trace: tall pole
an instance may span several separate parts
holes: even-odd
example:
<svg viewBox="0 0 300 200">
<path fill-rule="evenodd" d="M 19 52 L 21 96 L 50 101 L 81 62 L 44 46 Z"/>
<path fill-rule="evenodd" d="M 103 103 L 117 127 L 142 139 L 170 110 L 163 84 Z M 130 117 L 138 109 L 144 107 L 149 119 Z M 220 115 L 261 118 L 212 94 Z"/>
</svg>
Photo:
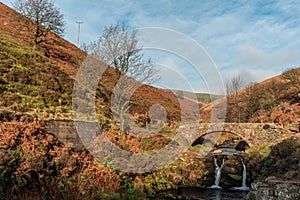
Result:
<svg viewBox="0 0 300 200">
<path fill-rule="evenodd" d="M 76 22 L 78 25 L 78 37 L 77 42 L 79 47 L 80 37 L 80 25 L 84 22 L 77 21 Z"/>
</svg>

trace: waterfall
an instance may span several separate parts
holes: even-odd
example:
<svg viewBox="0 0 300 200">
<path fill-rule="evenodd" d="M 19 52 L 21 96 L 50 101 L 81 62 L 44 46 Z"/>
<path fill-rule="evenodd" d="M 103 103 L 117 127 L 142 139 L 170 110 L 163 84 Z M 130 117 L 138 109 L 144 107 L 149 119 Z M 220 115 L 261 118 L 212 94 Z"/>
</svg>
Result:
<svg viewBox="0 0 300 200">
<path fill-rule="evenodd" d="M 235 187 L 231 189 L 238 190 L 240 190 L 247 191 L 251 189 L 248 187 L 247 188 L 246 181 L 247 175 L 246 166 L 242 157 L 241 156 L 241 161 L 243 168 L 243 173 L 242 182 L 242 186 L 240 187 Z"/>
<path fill-rule="evenodd" d="M 221 178 L 221 170 L 223 169 L 225 161 L 225 158 L 222 159 L 222 164 L 219 166 L 217 162 L 217 157 L 214 157 L 215 171 L 215 180 L 214 185 L 209 188 L 214 188 L 221 189 L 223 188 L 219 186 L 219 185 Z"/>
<path fill-rule="evenodd" d="M 246 181 L 247 172 L 246 171 L 246 167 L 244 163 L 243 158 L 241 158 L 241 160 L 243 167 L 243 171 L 242 184 L 242 188 L 247 188 Z"/>
</svg>

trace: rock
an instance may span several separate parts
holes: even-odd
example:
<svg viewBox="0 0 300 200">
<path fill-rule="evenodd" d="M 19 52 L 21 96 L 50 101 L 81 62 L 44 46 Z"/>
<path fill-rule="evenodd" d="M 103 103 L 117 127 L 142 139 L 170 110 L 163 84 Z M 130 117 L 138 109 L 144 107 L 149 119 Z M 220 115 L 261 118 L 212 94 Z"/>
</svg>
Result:
<svg viewBox="0 0 300 200">
<path fill-rule="evenodd" d="M 222 154 L 222 150 L 218 149 L 217 149 L 212 152 L 215 154 Z"/>
<path fill-rule="evenodd" d="M 222 173 L 223 176 L 221 180 L 221 186 L 225 188 L 238 187 L 240 187 L 241 186 L 242 182 L 241 180 L 236 180 L 234 179 L 230 176 L 228 174 Z"/>
<path fill-rule="evenodd" d="M 299 129 L 298 131 L 298 128 L 294 127 L 290 127 L 292 128 L 289 128 L 289 131 L 293 133 L 298 133 Z"/>
<path fill-rule="evenodd" d="M 251 192 L 248 194 L 247 199 L 258 199 L 292 199 L 290 200 L 296 199 L 300 199 L 300 192 L 299 194 L 300 188 L 300 182 L 294 181 L 286 181 L 275 179 L 267 179 L 262 182 L 257 181 L 251 184 Z"/>
<path fill-rule="evenodd" d="M 263 129 L 270 129 L 271 128 L 270 124 L 265 124 L 263 127 Z"/>
<path fill-rule="evenodd" d="M 249 146 L 246 141 L 242 140 L 244 141 L 240 141 L 236 146 L 235 149 L 241 151 L 245 151 L 248 147 L 249 149 Z"/>
</svg>

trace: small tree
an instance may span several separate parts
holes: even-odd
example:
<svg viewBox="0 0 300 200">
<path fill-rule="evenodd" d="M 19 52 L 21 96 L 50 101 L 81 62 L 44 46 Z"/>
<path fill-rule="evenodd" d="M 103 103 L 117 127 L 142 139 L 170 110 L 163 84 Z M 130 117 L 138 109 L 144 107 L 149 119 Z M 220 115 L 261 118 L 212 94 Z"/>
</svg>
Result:
<svg viewBox="0 0 300 200">
<path fill-rule="evenodd" d="M 142 52 L 142 46 L 140 45 L 136 35 L 136 31 L 128 31 L 127 27 L 123 24 L 117 23 L 119 24 L 113 24 L 105 27 L 100 39 L 90 45 L 85 45 L 85 51 L 90 51 L 93 56 L 102 60 L 111 66 L 116 69 L 116 76 L 114 80 L 114 92 L 112 98 L 113 105 L 112 106 L 112 112 L 118 115 L 121 130 L 123 127 L 127 117 L 126 113 L 130 107 L 129 103 L 130 97 L 139 84 L 142 83 L 150 84 L 156 81 L 160 78 L 158 74 L 158 70 L 155 69 L 150 59 L 144 59 L 144 55 Z"/>
<path fill-rule="evenodd" d="M 28 31 L 33 32 L 34 49 L 39 43 L 45 42 L 47 35 L 50 31 L 60 35 L 64 34 L 64 28 L 63 15 L 59 11 L 59 9 L 54 6 L 54 2 L 51 0 L 14 0 L 13 7 L 19 12 L 23 15 L 27 17 L 34 22 L 34 27 L 29 23 L 27 27 L 30 30 Z"/>
</svg>

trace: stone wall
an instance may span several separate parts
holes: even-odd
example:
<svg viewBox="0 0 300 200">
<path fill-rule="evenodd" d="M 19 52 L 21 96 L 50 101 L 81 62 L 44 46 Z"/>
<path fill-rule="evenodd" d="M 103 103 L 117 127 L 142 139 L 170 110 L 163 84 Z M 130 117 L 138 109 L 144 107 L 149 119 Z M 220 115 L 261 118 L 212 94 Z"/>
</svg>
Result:
<svg viewBox="0 0 300 200">
<path fill-rule="evenodd" d="M 263 182 L 255 182 L 251 184 L 251 188 L 252 190 L 248 195 L 248 200 L 254 199 L 259 200 L 271 199 L 274 200 L 286 200 L 290 199 L 293 200 L 300 199 L 300 182 L 292 181 L 272 180 L 267 180 Z"/>
<path fill-rule="evenodd" d="M 232 132 L 237 133 L 243 136 L 243 139 L 252 145 L 258 145 L 266 143 L 270 143 L 270 141 L 276 141 L 277 139 L 284 138 L 285 136 L 285 132 L 283 128 L 279 127 L 274 124 L 270 123 L 226 123 L 224 126 L 224 130 L 227 130 Z"/>
<path fill-rule="evenodd" d="M 70 146 L 76 148 L 83 148 L 83 147 L 88 145 L 96 136 L 97 128 L 97 123 L 95 122 L 75 122 L 71 120 L 53 120 L 49 121 L 45 121 L 45 125 L 46 131 L 53 134 L 62 142 L 69 145 Z"/>
</svg>

